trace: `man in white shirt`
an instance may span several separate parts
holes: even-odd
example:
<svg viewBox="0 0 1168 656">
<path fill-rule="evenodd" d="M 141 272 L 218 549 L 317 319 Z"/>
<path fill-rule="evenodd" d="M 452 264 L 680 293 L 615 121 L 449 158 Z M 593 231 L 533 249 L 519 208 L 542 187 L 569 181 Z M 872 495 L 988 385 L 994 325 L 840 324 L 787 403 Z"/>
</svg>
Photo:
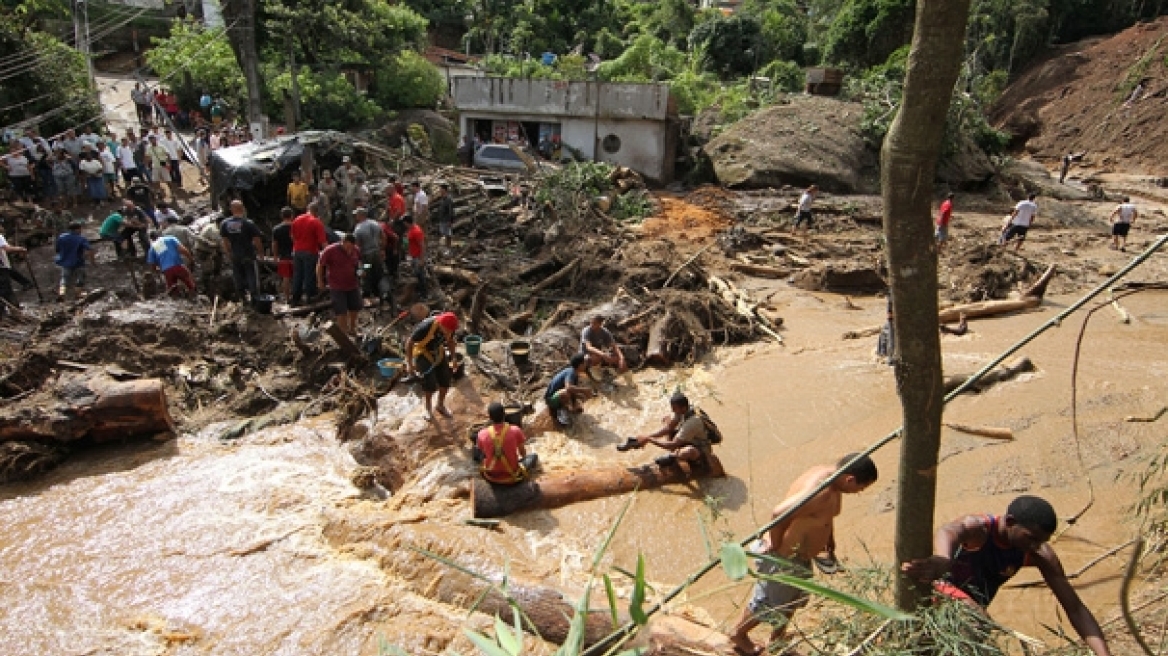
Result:
<svg viewBox="0 0 1168 656">
<path fill-rule="evenodd" d="M 112 197 L 116 191 L 115 187 L 117 179 L 117 162 L 115 156 L 108 148 L 105 141 L 97 141 L 97 151 L 98 159 L 101 163 L 103 168 L 103 177 L 106 188 L 107 196 Z"/>
<path fill-rule="evenodd" d="M 817 196 L 819 191 L 817 185 L 813 184 L 804 191 L 799 200 L 793 228 L 796 232 L 801 223 L 806 223 L 808 231 L 813 226 L 814 218 L 811 210 L 813 202 Z"/>
<path fill-rule="evenodd" d="M 1130 197 L 1125 196 L 1122 203 L 1115 208 L 1109 218 L 1112 224 L 1112 238 L 1113 242 L 1111 248 L 1126 252 L 1126 241 L 1131 226 L 1139 215 L 1136 206 L 1130 201 Z"/>
<path fill-rule="evenodd" d="M 428 196 L 421 186 L 420 182 L 414 181 L 411 185 L 413 193 L 413 203 L 412 210 L 415 224 L 424 228 L 427 226 L 429 217 L 429 200 Z"/>
<path fill-rule="evenodd" d="M 1030 194 L 1026 200 L 1018 202 L 1008 218 L 1007 224 L 1003 229 L 999 244 L 1004 245 L 1016 237 L 1015 252 L 1020 251 L 1027 233 L 1038 213 L 1038 206 L 1034 201 L 1037 194 Z"/>
<path fill-rule="evenodd" d="M 133 178 L 139 176 L 140 174 L 134 152 L 134 144 L 130 137 L 126 136 L 121 139 L 121 146 L 118 150 L 118 165 L 123 174 L 124 186 L 128 189 Z"/>
<path fill-rule="evenodd" d="M 166 149 L 170 158 L 170 164 L 169 173 L 176 188 L 181 188 L 182 184 L 180 168 L 180 163 L 181 143 L 177 137 L 170 128 L 166 128 L 164 136 L 159 139 L 159 143 Z"/>
</svg>

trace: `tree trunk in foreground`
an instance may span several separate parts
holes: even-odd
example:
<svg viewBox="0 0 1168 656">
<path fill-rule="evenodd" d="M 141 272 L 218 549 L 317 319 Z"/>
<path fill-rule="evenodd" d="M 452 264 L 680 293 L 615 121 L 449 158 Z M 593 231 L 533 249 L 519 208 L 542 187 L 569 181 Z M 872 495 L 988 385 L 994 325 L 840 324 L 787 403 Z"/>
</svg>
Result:
<svg viewBox="0 0 1168 656">
<path fill-rule="evenodd" d="M 228 39 L 245 79 L 247 90 L 247 120 L 250 126 L 262 121 L 262 80 L 259 67 L 259 58 L 256 43 L 256 32 L 257 12 L 255 0 L 222 0 L 221 7 Z"/>
<path fill-rule="evenodd" d="M 169 414 L 162 382 L 156 378 L 118 383 L 105 375 L 86 373 L 64 375 L 48 389 L 5 409 L 0 418 L 0 442 L 15 440 L 66 443 L 86 438 L 99 442 L 134 436 L 174 432 L 174 424 Z"/>
<path fill-rule="evenodd" d="M 970 4 L 969 0 L 920 0 L 917 5 L 914 34 L 908 62 L 902 104 L 884 143 L 881 155 L 884 218 L 898 358 L 894 366 L 904 419 L 898 483 L 897 522 L 895 544 L 897 562 L 926 557 L 932 553 L 932 535 L 943 396 L 937 297 L 937 257 L 931 217 L 933 182 L 951 96 L 958 74 Z M 928 592 L 927 588 L 899 576 L 896 587 L 897 605 L 904 610 L 914 609 Z"/>
</svg>

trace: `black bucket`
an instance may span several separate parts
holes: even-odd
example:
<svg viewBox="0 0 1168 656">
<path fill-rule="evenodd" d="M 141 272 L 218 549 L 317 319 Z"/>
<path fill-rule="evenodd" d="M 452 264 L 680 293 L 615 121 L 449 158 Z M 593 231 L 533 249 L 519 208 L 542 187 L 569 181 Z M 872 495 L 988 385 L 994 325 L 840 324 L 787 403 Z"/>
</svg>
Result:
<svg viewBox="0 0 1168 656">
<path fill-rule="evenodd" d="M 526 341 L 513 341 L 510 345 L 510 352 L 512 359 L 516 366 L 523 367 L 530 363 L 531 344 Z"/>
<path fill-rule="evenodd" d="M 253 306 L 256 312 L 260 314 L 271 314 L 275 297 L 271 295 L 259 295 L 253 299 Z"/>
</svg>

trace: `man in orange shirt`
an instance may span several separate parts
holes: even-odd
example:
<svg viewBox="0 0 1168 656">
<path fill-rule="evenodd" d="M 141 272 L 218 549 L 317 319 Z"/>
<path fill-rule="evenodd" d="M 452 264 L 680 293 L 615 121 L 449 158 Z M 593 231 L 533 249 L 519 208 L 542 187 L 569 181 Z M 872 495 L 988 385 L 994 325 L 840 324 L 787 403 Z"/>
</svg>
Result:
<svg viewBox="0 0 1168 656">
<path fill-rule="evenodd" d="M 411 267 L 417 279 L 417 293 L 419 298 L 424 298 L 426 294 L 425 235 L 421 227 L 414 223 L 412 216 L 406 214 L 404 218 L 407 228 L 406 236 L 408 248 L 407 253 Z"/>
<path fill-rule="evenodd" d="M 528 454 L 525 447 L 526 438 L 521 428 L 507 423 L 504 406 L 498 402 L 492 402 L 488 407 L 488 415 L 493 425 L 479 430 L 476 440 L 476 446 L 482 457 L 480 472 L 485 480 L 491 483 L 501 485 L 511 485 L 527 480 L 532 470 L 539 464 L 537 454 Z"/>
<path fill-rule="evenodd" d="M 391 221 L 399 219 L 405 215 L 406 211 L 406 205 L 404 197 L 395 182 L 391 178 L 391 184 L 387 189 L 389 196 L 387 200 L 387 209 L 388 219 Z"/>
</svg>

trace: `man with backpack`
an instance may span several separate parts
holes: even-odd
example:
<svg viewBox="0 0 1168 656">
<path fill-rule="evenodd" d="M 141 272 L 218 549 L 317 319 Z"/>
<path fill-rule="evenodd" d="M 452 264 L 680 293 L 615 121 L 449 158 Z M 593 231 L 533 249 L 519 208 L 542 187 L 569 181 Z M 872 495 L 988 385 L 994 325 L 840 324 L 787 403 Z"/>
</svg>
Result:
<svg viewBox="0 0 1168 656">
<path fill-rule="evenodd" d="M 650 443 L 670 452 L 655 459 L 656 464 L 663 467 L 674 466 L 681 460 L 694 464 L 706 461 L 707 456 L 712 455 L 712 446 L 722 442 L 721 433 L 713 422 L 704 412 L 699 409 L 692 407 L 687 397 L 680 392 L 675 392 L 670 399 L 671 416 L 665 418 L 662 428 L 653 433 L 641 436 L 629 437 L 624 444 L 616 446 L 619 451 L 641 448 Z"/>
<path fill-rule="evenodd" d="M 475 443 L 482 457 L 480 472 L 484 479 L 496 485 L 513 485 L 526 480 L 537 465 L 538 459 L 536 454 L 527 452 L 525 444 L 526 438 L 521 428 L 507 422 L 505 408 L 500 402 L 492 402 L 488 407 L 488 415 L 492 424 L 478 431 Z"/>
</svg>

